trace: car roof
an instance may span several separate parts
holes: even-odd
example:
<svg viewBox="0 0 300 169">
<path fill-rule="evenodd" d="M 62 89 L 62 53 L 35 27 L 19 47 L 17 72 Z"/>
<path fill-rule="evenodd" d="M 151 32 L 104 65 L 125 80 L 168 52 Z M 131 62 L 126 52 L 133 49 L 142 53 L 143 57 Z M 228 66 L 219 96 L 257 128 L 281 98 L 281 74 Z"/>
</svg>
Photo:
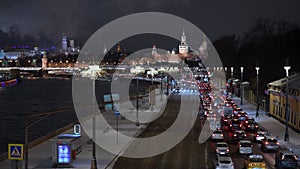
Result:
<svg viewBox="0 0 300 169">
<path fill-rule="evenodd" d="M 232 158 L 227 156 L 219 156 L 218 159 L 220 161 L 232 161 Z"/>
<path fill-rule="evenodd" d="M 218 142 L 215 144 L 227 144 L 228 145 L 226 142 Z"/>
<path fill-rule="evenodd" d="M 264 137 L 266 137 L 266 139 L 271 139 L 278 140 L 276 138 L 268 135 Z"/>
<path fill-rule="evenodd" d="M 240 143 L 251 143 L 251 141 L 249 140 L 240 140 Z"/>
<path fill-rule="evenodd" d="M 241 130 L 237 130 L 233 132 L 237 133 L 245 133 L 245 131 Z"/>
<path fill-rule="evenodd" d="M 257 134 L 264 134 L 268 132 L 265 131 L 257 131 Z"/>
<path fill-rule="evenodd" d="M 250 155 L 249 158 L 259 158 L 263 159 L 263 156 L 261 155 L 255 154 L 257 155 Z"/>
</svg>

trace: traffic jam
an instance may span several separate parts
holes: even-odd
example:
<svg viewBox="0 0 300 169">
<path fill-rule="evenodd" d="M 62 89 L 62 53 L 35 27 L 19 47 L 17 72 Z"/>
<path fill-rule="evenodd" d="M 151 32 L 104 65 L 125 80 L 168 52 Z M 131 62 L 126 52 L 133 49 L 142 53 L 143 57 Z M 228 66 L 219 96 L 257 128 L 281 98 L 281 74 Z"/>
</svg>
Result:
<svg viewBox="0 0 300 169">
<path fill-rule="evenodd" d="M 224 169 L 222 168 L 231 169 L 257 169 L 290 168 L 295 169 L 299 168 L 297 159 L 298 157 L 290 150 L 281 146 L 276 137 L 261 128 L 254 118 L 248 116 L 247 112 L 238 106 L 233 99 L 220 92 L 217 90 L 208 90 L 204 91 L 201 85 L 200 97 L 202 108 L 200 112 L 201 117 L 210 122 L 212 133 L 210 140 L 211 147 L 215 149 L 215 157 L 214 161 L 216 169 Z M 208 83 L 204 86 L 213 86 Z"/>
</svg>

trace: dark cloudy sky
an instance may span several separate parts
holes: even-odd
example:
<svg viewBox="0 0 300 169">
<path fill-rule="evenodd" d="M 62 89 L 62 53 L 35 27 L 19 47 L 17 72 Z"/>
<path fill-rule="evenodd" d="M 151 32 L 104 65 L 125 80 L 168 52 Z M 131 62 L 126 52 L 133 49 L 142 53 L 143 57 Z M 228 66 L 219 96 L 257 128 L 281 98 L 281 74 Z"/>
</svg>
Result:
<svg viewBox="0 0 300 169">
<path fill-rule="evenodd" d="M 300 24 L 300 0 L 294 0 L 207 0 L 203 1 L 199 0 L 1 0 L 0 11 L 0 29 L 7 34 L 13 25 L 19 35 L 29 34 L 38 38 L 42 34 L 54 41 L 59 43 L 62 33 L 66 33 L 67 35 L 82 43 L 94 32 L 102 26 L 107 23 L 122 16 L 138 12 L 153 11 L 163 12 L 173 14 L 188 20 L 198 26 L 212 41 L 224 35 L 231 34 L 240 34 L 248 30 L 259 17 L 275 20 L 283 20 Z"/>
</svg>

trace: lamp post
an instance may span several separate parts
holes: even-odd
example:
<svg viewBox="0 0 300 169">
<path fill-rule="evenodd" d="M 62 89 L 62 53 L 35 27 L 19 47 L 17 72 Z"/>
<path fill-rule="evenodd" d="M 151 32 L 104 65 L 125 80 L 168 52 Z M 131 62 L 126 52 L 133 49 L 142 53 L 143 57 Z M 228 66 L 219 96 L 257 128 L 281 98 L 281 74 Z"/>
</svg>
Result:
<svg viewBox="0 0 300 169">
<path fill-rule="evenodd" d="M 234 68 L 232 66 L 231 68 L 231 76 L 232 80 L 231 78 L 232 83 L 231 81 L 232 84 L 230 85 L 231 91 L 231 98 L 233 98 L 234 93 L 233 80 L 233 72 Z"/>
<path fill-rule="evenodd" d="M 284 66 L 284 68 L 286 71 L 286 91 L 285 89 L 286 95 L 286 102 L 285 109 L 285 113 L 286 123 L 285 121 L 286 129 L 285 134 L 284 141 L 289 141 L 289 134 L 288 130 L 289 114 L 290 116 L 289 110 L 288 95 L 288 91 L 289 91 L 288 87 L 288 83 L 289 69 L 292 67 L 288 66 Z"/>
<path fill-rule="evenodd" d="M 259 109 L 259 102 L 257 101 L 259 101 L 258 97 L 258 93 L 259 87 L 258 89 L 259 83 L 259 70 L 260 68 L 259 67 L 255 67 L 257 76 L 256 81 L 257 79 L 256 90 L 256 105 L 257 103 L 256 117 L 260 116 L 259 115 L 259 111 L 258 113 Z"/>
<path fill-rule="evenodd" d="M 138 101 L 139 97 L 139 84 L 138 75 L 137 73 L 136 80 L 136 126 L 140 126 L 138 113 L 139 109 L 139 99 Z"/>
<path fill-rule="evenodd" d="M 244 92 L 243 86 L 244 88 L 243 83 L 243 69 L 245 68 L 242 67 L 240 68 L 241 72 L 241 77 L 240 90 L 241 100 L 240 105 L 243 105 L 243 90 Z"/>
<path fill-rule="evenodd" d="M 95 112 L 95 108 L 94 107 L 96 103 L 94 99 L 95 99 L 95 71 L 92 71 L 92 109 L 93 113 L 92 124 L 92 137 L 93 141 L 92 144 L 92 156 L 91 165 L 91 169 L 97 169 L 97 165 L 96 152 L 96 145 L 95 141 L 96 137 L 96 132 L 95 125 L 96 127 L 95 114 L 96 116 Z"/>
</svg>

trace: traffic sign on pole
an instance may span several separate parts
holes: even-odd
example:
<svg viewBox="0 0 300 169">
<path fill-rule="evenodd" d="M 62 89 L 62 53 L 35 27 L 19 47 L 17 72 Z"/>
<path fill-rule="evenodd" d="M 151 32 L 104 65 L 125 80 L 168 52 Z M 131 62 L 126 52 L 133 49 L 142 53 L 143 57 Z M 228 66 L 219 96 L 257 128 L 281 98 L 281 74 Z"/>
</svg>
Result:
<svg viewBox="0 0 300 169">
<path fill-rule="evenodd" d="M 13 160 L 23 160 L 24 149 L 23 146 L 24 148 L 23 144 L 8 144 L 8 159 Z"/>
</svg>

